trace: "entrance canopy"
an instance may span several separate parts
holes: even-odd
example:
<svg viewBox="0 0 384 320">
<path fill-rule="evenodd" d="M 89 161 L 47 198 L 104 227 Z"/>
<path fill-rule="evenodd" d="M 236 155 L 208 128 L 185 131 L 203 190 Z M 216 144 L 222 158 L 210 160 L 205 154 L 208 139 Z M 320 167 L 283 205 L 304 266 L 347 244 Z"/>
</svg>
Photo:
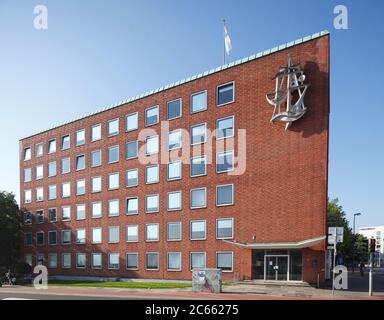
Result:
<svg viewBox="0 0 384 320">
<path fill-rule="evenodd" d="M 242 247 L 248 248 L 251 249 L 298 249 L 310 247 L 315 245 L 326 239 L 326 235 L 322 236 L 297 242 L 281 242 L 259 243 L 242 243 L 237 241 L 229 240 L 223 240 L 224 242 Z"/>
</svg>

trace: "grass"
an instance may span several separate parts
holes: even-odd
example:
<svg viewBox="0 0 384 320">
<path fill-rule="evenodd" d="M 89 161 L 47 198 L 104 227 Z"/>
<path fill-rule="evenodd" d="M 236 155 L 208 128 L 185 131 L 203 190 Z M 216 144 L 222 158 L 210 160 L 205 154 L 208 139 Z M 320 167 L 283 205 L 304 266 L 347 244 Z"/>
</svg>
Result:
<svg viewBox="0 0 384 320">
<path fill-rule="evenodd" d="M 120 288 L 141 289 L 167 289 L 186 288 L 190 288 L 192 284 L 186 283 L 150 282 L 114 282 L 92 281 L 73 281 L 56 280 L 48 282 L 49 286 L 63 286 L 86 287 L 90 287 L 113 288 Z"/>
</svg>

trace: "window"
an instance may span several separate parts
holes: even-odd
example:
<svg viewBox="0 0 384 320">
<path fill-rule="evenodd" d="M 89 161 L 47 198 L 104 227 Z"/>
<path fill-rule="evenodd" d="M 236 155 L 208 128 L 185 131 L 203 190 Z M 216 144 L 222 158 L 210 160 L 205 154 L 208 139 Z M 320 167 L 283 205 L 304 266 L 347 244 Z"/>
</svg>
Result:
<svg viewBox="0 0 384 320">
<path fill-rule="evenodd" d="M 49 141 L 48 142 L 48 154 L 50 154 L 56 152 L 56 141 L 57 140 L 53 139 Z"/>
<path fill-rule="evenodd" d="M 138 268 L 138 253 L 127 253 L 126 256 L 126 269 L 129 270 L 137 270 Z"/>
<path fill-rule="evenodd" d="M 138 169 L 131 169 L 126 171 L 126 186 L 129 187 L 134 187 L 138 185 Z"/>
<path fill-rule="evenodd" d="M 31 149 L 32 148 L 28 147 L 24 149 L 24 161 L 31 160 Z"/>
<path fill-rule="evenodd" d="M 114 190 L 119 188 L 119 173 L 112 173 L 108 174 L 108 190 Z"/>
<path fill-rule="evenodd" d="M 32 201 L 32 191 L 30 190 L 25 190 L 24 193 L 24 203 L 31 203 Z"/>
<path fill-rule="evenodd" d="M 146 253 L 146 260 L 145 258 L 146 266 L 146 270 L 158 270 L 159 268 L 159 254 L 157 253 L 153 253 L 153 252 L 151 253 Z"/>
<path fill-rule="evenodd" d="M 91 191 L 92 193 L 101 192 L 102 190 L 102 180 L 101 176 L 97 176 L 99 177 L 91 177 Z"/>
<path fill-rule="evenodd" d="M 24 236 L 24 242 L 25 246 L 32 246 L 32 233 L 25 233 Z"/>
<path fill-rule="evenodd" d="M 98 227 L 96 228 L 92 228 L 92 233 L 91 240 L 93 244 L 97 244 L 102 243 L 102 228 Z"/>
<path fill-rule="evenodd" d="M 173 150 L 178 149 L 182 147 L 182 136 L 181 129 L 177 129 L 168 133 L 168 150 Z"/>
<path fill-rule="evenodd" d="M 159 167 L 160 166 L 156 165 L 145 166 L 145 180 L 146 184 L 151 184 L 160 182 L 159 181 Z"/>
<path fill-rule="evenodd" d="M 33 264 L 33 260 L 32 255 L 28 254 L 29 255 L 25 255 L 25 263 L 29 265 L 31 268 Z"/>
<path fill-rule="evenodd" d="M 82 180 L 77 180 L 76 183 L 76 195 L 84 195 L 86 191 L 85 189 L 85 185 L 86 185 L 85 179 L 80 179 Z"/>
<path fill-rule="evenodd" d="M 43 246 L 44 244 L 44 232 L 37 232 L 36 235 L 36 245 L 39 246 Z"/>
<path fill-rule="evenodd" d="M 195 157 L 191 158 L 190 173 L 191 177 L 206 175 L 206 156 L 198 156 L 200 157 Z"/>
<path fill-rule="evenodd" d="M 119 241 L 119 226 L 110 226 L 109 229 L 108 235 L 108 239 L 109 243 L 118 243 Z"/>
<path fill-rule="evenodd" d="M 134 113 L 128 114 L 126 117 L 126 130 L 127 132 L 136 130 L 137 128 L 138 130 L 138 113 L 136 112 Z"/>
<path fill-rule="evenodd" d="M 101 124 L 98 124 L 91 127 L 91 140 L 92 142 L 96 141 L 101 140 Z"/>
<path fill-rule="evenodd" d="M 217 219 L 216 222 L 216 239 L 232 239 L 233 237 L 233 220 L 232 218 L 229 218 L 225 219 Z"/>
<path fill-rule="evenodd" d="M 118 135 L 119 131 L 119 119 L 116 119 L 108 121 L 107 132 L 108 130 L 108 137 L 109 137 L 113 136 Z"/>
<path fill-rule="evenodd" d="M 66 136 L 62 136 L 61 141 L 61 149 L 64 150 L 69 149 L 70 147 L 70 135 L 64 135 Z"/>
<path fill-rule="evenodd" d="M 43 178 L 43 175 L 44 169 L 43 165 L 40 165 L 36 166 L 36 180 L 39 180 Z"/>
<path fill-rule="evenodd" d="M 216 120 L 216 138 L 218 139 L 222 139 L 232 137 L 234 136 L 234 116 L 224 118 Z"/>
<path fill-rule="evenodd" d="M 217 153 L 216 162 L 216 172 L 219 173 L 232 171 L 234 169 L 233 164 L 233 151 L 228 151 L 224 152 L 221 152 Z"/>
<path fill-rule="evenodd" d="M 119 269 L 119 253 L 109 253 L 108 256 L 109 257 L 108 264 L 108 268 L 111 269 Z"/>
<path fill-rule="evenodd" d="M 138 214 L 138 198 L 136 197 L 129 197 L 131 198 L 127 198 L 126 203 L 126 214 L 129 215 L 134 214 Z"/>
<path fill-rule="evenodd" d="M 76 258 L 76 268 L 85 268 L 86 266 L 86 254 L 84 253 L 77 253 Z"/>
<path fill-rule="evenodd" d="M 71 230 L 62 230 L 62 244 L 65 245 L 70 244 L 71 242 Z"/>
<path fill-rule="evenodd" d="M 24 220 L 24 224 L 27 225 L 33 224 L 32 223 L 32 216 L 31 212 L 25 212 L 23 216 Z"/>
<path fill-rule="evenodd" d="M 206 238 L 206 221 L 191 221 L 190 224 L 190 240 L 205 240 Z"/>
<path fill-rule="evenodd" d="M 84 145 L 85 143 L 85 129 L 81 129 L 81 130 L 76 131 L 75 136 L 75 140 L 76 146 Z"/>
<path fill-rule="evenodd" d="M 77 171 L 85 169 L 85 155 L 80 155 L 76 157 L 76 169 Z"/>
<path fill-rule="evenodd" d="M 43 187 L 40 187 L 36 188 L 36 201 L 39 202 L 43 201 L 44 199 L 44 192 Z"/>
<path fill-rule="evenodd" d="M 201 91 L 203 92 L 196 93 L 192 95 L 191 96 L 191 107 L 190 112 L 193 113 L 194 113 L 206 110 L 207 108 L 207 91 Z"/>
<path fill-rule="evenodd" d="M 69 206 L 63 206 L 62 209 L 62 221 L 69 221 L 71 218 L 71 207 Z"/>
<path fill-rule="evenodd" d="M 36 261 L 37 265 L 44 265 L 44 263 L 45 259 L 43 254 L 38 254 L 36 258 Z"/>
<path fill-rule="evenodd" d="M 62 198 L 70 197 L 70 182 L 65 182 L 63 183 L 62 184 Z"/>
<path fill-rule="evenodd" d="M 102 254 L 100 253 L 92 253 L 92 268 L 95 269 L 101 269 L 102 267 Z"/>
<path fill-rule="evenodd" d="M 76 243 L 79 244 L 85 244 L 86 242 L 86 231 L 83 227 L 82 229 L 77 229 L 76 232 Z"/>
<path fill-rule="evenodd" d="M 101 165 L 101 150 L 95 150 L 91 152 L 91 167 L 96 167 Z"/>
<path fill-rule="evenodd" d="M 216 255 L 216 267 L 220 269 L 222 269 L 223 272 L 231 272 L 233 267 L 233 253 L 231 252 L 217 252 Z"/>
<path fill-rule="evenodd" d="M 57 254 L 55 253 L 48 253 L 48 268 L 57 268 Z"/>
<path fill-rule="evenodd" d="M 234 102 L 234 82 L 230 82 L 230 83 L 222 85 L 217 88 L 217 106 L 221 106 Z"/>
<path fill-rule="evenodd" d="M 25 168 L 24 171 L 24 182 L 30 182 L 32 178 L 31 169 L 32 168 Z"/>
<path fill-rule="evenodd" d="M 181 210 L 182 204 L 182 196 L 181 191 L 175 191 L 173 192 L 168 192 L 167 195 L 167 210 L 170 211 Z"/>
<path fill-rule="evenodd" d="M 114 163 L 119 161 L 119 147 L 120 146 L 116 145 L 108 148 L 108 163 Z"/>
<path fill-rule="evenodd" d="M 181 239 L 181 222 L 168 222 L 167 225 L 167 241 L 180 241 Z"/>
<path fill-rule="evenodd" d="M 136 158 L 138 153 L 138 141 L 131 141 L 126 143 L 126 160 Z"/>
<path fill-rule="evenodd" d="M 159 121 L 159 110 L 158 106 L 153 106 L 155 107 L 147 108 L 145 111 L 145 126 L 150 126 L 158 123 Z"/>
<path fill-rule="evenodd" d="M 159 149 L 159 138 L 156 134 L 156 136 L 147 137 L 146 139 L 145 148 L 146 155 L 155 154 L 157 154 Z"/>
<path fill-rule="evenodd" d="M 206 187 L 202 188 L 191 189 L 190 194 L 190 208 L 192 209 L 201 208 L 205 208 L 206 206 Z"/>
<path fill-rule="evenodd" d="M 76 220 L 84 220 L 86 217 L 86 211 L 85 204 L 79 204 L 77 205 L 76 206 Z"/>
<path fill-rule="evenodd" d="M 51 177 L 56 176 L 56 161 L 55 161 L 48 163 L 48 177 Z"/>
<path fill-rule="evenodd" d="M 70 158 L 65 158 L 61 160 L 61 172 L 62 174 L 66 174 L 70 172 Z"/>
<path fill-rule="evenodd" d="M 115 200 L 109 200 L 108 203 L 108 215 L 111 216 L 118 216 L 119 214 L 119 200 L 117 199 Z"/>
<path fill-rule="evenodd" d="M 234 188 L 233 184 L 229 184 L 225 185 L 222 185 L 216 186 L 216 206 L 223 206 L 232 205 L 233 203 L 233 188 Z"/>
<path fill-rule="evenodd" d="M 167 120 L 171 120 L 173 119 L 180 118 L 182 114 L 182 100 L 180 99 L 178 99 L 167 103 Z"/>
<path fill-rule="evenodd" d="M 182 166 L 182 162 L 179 160 L 177 161 L 176 161 L 168 163 L 167 168 L 167 179 L 170 180 L 176 180 L 181 179 L 182 173 L 182 169 L 181 171 Z"/>
<path fill-rule="evenodd" d="M 69 253 L 63 253 L 62 256 L 62 268 L 71 268 L 71 254 Z"/>
<path fill-rule="evenodd" d="M 55 231 L 48 231 L 48 244 L 51 245 L 56 245 L 57 243 L 57 232 Z"/>
<path fill-rule="evenodd" d="M 202 252 L 191 252 L 190 255 L 190 267 L 191 271 L 194 269 L 201 268 L 205 268 L 206 266 L 206 254 Z"/>
<path fill-rule="evenodd" d="M 39 224 L 43 223 L 44 221 L 44 211 L 42 210 L 37 210 L 35 215 L 36 223 Z"/>
<path fill-rule="evenodd" d="M 56 185 L 50 185 L 48 188 L 48 200 L 53 200 L 57 198 L 57 189 Z"/>
<path fill-rule="evenodd" d="M 146 197 L 146 201 L 145 205 L 146 213 L 151 213 L 158 212 L 159 210 L 159 195 L 157 194 L 153 194 L 155 195 L 147 195 Z"/>
<path fill-rule="evenodd" d="M 56 208 L 51 208 L 49 209 L 48 210 L 48 218 L 49 222 L 57 222 L 57 212 Z"/>
<path fill-rule="evenodd" d="M 145 229 L 145 240 L 149 242 L 152 241 L 159 241 L 159 224 L 146 224 Z"/>
<path fill-rule="evenodd" d="M 126 228 L 126 241 L 129 242 L 137 242 L 138 240 L 138 225 L 127 225 Z"/>
<path fill-rule="evenodd" d="M 94 218 L 98 218 L 102 216 L 102 202 L 93 202 L 91 206 L 91 217 Z"/>
<path fill-rule="evenodd" d="M 181 253 L 179 252 L 169 252 L 167 255 L 167 270 L 170 271 L 181 271 Z"/>
<path fill-rule="evenodd" d="M 190 130 L 191 141 L 191 145 L 201 144 L 206 142 L 206 123 L 202 124 L 200 124 L 192 126 Z"/>
<path fill-rule="evenodd" d="M 43 156 L 44 146 L 44 144 L 42 143 L 38 143 L 40 144 L 36 144 L 35 149 L 35 151 L 36 157 L 40 157 Z"/>
</svg>

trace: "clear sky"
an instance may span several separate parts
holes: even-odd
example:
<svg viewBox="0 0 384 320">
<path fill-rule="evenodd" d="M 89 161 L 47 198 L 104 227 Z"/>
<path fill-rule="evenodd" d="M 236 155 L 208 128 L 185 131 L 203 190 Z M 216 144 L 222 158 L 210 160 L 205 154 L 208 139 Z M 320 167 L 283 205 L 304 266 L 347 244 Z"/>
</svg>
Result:
<svg viewBox="0 0 384 320">
<path fill-rule="evenodd" d="M 384 101 L 383 97 L 384 2 L 380 0 L 337 0 L 247 0 L 136 0 L 0 0 L 0 189 L 19 194 L 18 147 L 19 138 L 110 105 L 130 97 L 218 66 L 222 63 L 222 19 L 226 17 L 233 48 L 229 62 L 325 29 L 331 31 L 331 107 L 329 197 L 338 197 L 350 220 L 355 212 L 364 213 L 357 221 L 357 227 L 372 225 L 384 225 Z M 337 30 L 333 27 L 334 7 L 339 4 L 347 5 L 349 15 L 349 30 Z M 48 9 L 48 30 L 36 30 L 33 25 L 35 5 L 44 4 Z"/>
</svg>

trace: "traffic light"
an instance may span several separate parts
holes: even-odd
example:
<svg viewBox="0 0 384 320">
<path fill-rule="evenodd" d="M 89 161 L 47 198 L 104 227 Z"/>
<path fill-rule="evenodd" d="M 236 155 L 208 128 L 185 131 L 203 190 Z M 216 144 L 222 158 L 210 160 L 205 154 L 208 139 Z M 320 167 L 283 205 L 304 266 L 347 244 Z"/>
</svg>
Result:
<svg viewBox="0 0 384 320">
<path fill-rule="evenodd" d="M 362 251 L 364 254 L 368 254 L 369 250 L 369 241 L 368 239 L 364 239 L 362 243 Z"/>
<path fill-rule="evenodd" d="M 376 252 L 376 239 L 370 239 L 370 252 L 372 253 Z"/>
</svg>

